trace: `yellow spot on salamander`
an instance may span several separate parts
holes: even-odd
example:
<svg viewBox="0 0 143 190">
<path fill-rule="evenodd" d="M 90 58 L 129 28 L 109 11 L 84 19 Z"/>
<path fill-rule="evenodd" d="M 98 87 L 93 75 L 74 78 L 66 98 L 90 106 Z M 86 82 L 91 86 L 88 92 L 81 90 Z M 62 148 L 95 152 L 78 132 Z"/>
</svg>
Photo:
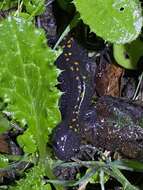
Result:
<svg viewBox="0 0 143 190">
<path fill-rule="evenodd" d="M 64 56 L 67 57 L 69 55 L 66 53 L 64 53 Z"/>
<path fill-rule="evenodd" d="M 67 44 L 71 44 L 71 40 L 70 38 L 67 42 Z"/>
<path fill-rule="evenodd" d="M 74 131 L 77 132 L 78 131 L 77 128 L 74 128 Z"/>
<path fill-rule="evenodd" d="M 71 129 L 74 127 L 71 125 L 68 127 Z"/>
<path fill-rule="evenodd" d="M 75 65 L 79 65 L 79 62 L 75 61 L 74 63 Z"/>
<path fill-rule="evenodd" d="M 71 48 L 73 46 L 71 44 L 67 44 L 67 48 Z"/>
<path fill-rule="evenodd" d="M 70 56 L 73 54 L 70 52 L 67 54 Z"/>
</svg>

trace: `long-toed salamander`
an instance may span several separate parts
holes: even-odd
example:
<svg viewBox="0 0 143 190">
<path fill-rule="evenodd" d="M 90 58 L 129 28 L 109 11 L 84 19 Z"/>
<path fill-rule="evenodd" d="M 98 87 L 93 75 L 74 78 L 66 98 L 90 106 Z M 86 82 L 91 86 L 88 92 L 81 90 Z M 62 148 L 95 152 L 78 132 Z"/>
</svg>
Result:
<svg viewBox="0 0 143 190">
<path fill-rule="evenodd" d="M 95 62 L 90 58 L 88 57 L 87 52 L 84 48 L 79 45 L 76 39 L 71 36 L 70 38 L 68 37 L 64 43 L 63 52 L 57 60 L 56 65 L 63 71 L 59 78 L 61 89 L 64 93 L 61 98 L 61 103 L 62 122 L 56 127 L 53 140 L 54 142 L 54 149 L 56 154 L 59 159 L 65 160 L 69 160 L 79 151 L 84 139 L 84 144 L 89 144 L 95 147 L 110 151 L 112 153 L 117 152 L 127 158 L 143 159 L 143 107 L 134 103 L 133 101 L 126 100 L 121 98 L 117 98 L 108 96 L 104 96 L 98 99 L 96 103 L 92 102 L 95 87 L 94 82 L 96 66 Z"/>
<path fill-rule="evenodd" d="M 61 98 L 60 103 L 60 107 L 62 115 L 62 121 L 57 127 L 54 134 L 54 149 L 57 155 L 60 159 L 67 160 L 71 158 L 79 148 L 81 139 L 79 132 L 79 117 L 83 112 L 83 110 L 86 110 L 89 106 L 90 101 L 94 93 L 94 89 L 95 89 L 94 85 L 95 67 L 96 67 L 95 63 L 93 59 L 89 58 L 87 52 L 78 42 L 71 34 L 63 42 L 64 46 L 63 47 L 63 53 L 59 57 L 56 62 L 57 67 L 63 71 L 59 77 L 60 87 L 64 93 Z"/>
</svg>

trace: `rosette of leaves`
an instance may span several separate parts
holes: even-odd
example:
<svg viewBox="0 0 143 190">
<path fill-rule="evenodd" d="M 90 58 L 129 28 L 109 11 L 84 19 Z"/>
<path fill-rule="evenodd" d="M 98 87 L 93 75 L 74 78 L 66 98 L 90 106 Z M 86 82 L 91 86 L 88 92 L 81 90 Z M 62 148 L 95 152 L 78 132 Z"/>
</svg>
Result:
<svg viewBox="0 0 143 190">
<path fill-rule="evenodd" d="M 130 42 L 136 39 L 140 33 L 141 31 L 143 18 L 142 20 L 142 11 L 141 6 L 139 0 L 105 0 L 107 1 L 99 0 L 74 0 L 75 5 L 81 16 L 84 22 L 90 26 L 91 30 L 101 37 L 105 40 L 112 42 L 112 43 L 123 44 Z"/>
<path fill-rule="evenodd" d="M 23 149 L 26 154 L 35 156 L 39 159 L 38 165 L 44 165 L 46 159 L 47 161 L 48 154 L 46 151 L 46 145 L 48 141 L 48 136 L 51 131 L 60 120 L 60 113 L 58 107 L 58 100 L 60 93 L 55 86 L 57 82 L 57 78 L 59 71 L 55 68 L 54 63 L 57 56 L 51 49 L 47 47 L 45 35 L 43 30 L 35 28 L 33 24 L 25 19 L 13 17 L 9 17 L 0 23 L 0 96 L 7 105 L 5 111 L 12 113 L 12 118 L 18 121 L 22 126 L 27 127 L 24 133 L 18 137 L 18 142 Z"/>
</svg>

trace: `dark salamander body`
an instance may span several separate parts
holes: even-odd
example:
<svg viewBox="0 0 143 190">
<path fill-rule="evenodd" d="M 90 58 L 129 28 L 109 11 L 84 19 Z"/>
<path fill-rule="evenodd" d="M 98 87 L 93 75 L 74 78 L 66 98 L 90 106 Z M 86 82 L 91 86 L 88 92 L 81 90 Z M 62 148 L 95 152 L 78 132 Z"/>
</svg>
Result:
<svg viewBox="0 0 143 190">
<path fill-rule="evenodd" d="M 102 150 L 107 150 L 113 153 L 117 153 L 124 158 L 127 158 L 139 160 L 143 160 L 143 106 L 139 105 L 135 102 L 130 101 L 122 98 L 118 98 L 109 96 L 104 96 L 99 98 L 95 105 L 89 106 L 89 110 L 85 114 L 80 121 L 80 133 L 82 134 L 82 138 L 85 138 L 87 143 L 92 145 L 98 148 L 102 148 Z"/>
<path fill-rule="evenodd" d="M 53 142 L 54 148 L 55 153 L 58 158 L 62 160 L 69 160 L 76 155 L 76 153 L 80 151 L 81 144 L 82 145 L 88 144 L 101 149 L 110 151 L 112 153 L 118 153 L 124 157 L 127 158 L 143 160 L 143 106 L 139 105 L 132 101 L 126 100 L 121 98 L 117 98 L 109 96 L 104 96 L 99 98 L 96 103 L 93 103 L 93 97 L 95 93 L 95 81 L 94 83 L 95 76 L 96 64 L 92 59 L 88 57 L 87 51 L 83 48 L 73 36 L 68 36 L 63 43 L 64 44 L 63 52 L 59 57 L 56 62 L 57 67 L 62 70 L 62 72 L 59 77 L 60 89 L 63 93 L 60 102 L 60 108 L 62 116 L 62 121 L 56 128 L 54 132 Z"/>
<path fill-rule="evenodd" d="M 94 93 L 94 88 L 95 64 L 92 59 L 88 57 L 87 52 L 84 48 L 80 46 L 76 39 L 70 35 L 66 38 L 64 42 L 63 53 L 59 57 L 56 62 L 57 67 L 63 72 L 59 75 L 60 89 L 64 93 L 61 98 L 60 102 L 60 106 L 62 117 L 62 122 L 58 125 L 54 134 L 54 149 L 56 153 L 57 157 L 63 160 L 67 160 L 71 158 L 79 148 L 81 139 L 81 135 L 79 133 L 79 115 L 85 110 L 89 107 L 89 103 Z"/>
</svg>

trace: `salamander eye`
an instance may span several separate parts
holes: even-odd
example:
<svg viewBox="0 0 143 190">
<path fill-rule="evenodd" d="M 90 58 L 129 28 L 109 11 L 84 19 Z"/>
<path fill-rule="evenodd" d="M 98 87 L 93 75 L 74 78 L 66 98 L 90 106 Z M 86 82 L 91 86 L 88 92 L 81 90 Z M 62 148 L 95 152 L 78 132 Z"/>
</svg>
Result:
<svg viewBox="0 0 143 190">
<path fill-rule="evenodd" d="M 58 127 L 55 132 L 54 134 L 53 145 L 54 150 L 56 155 L 59 159 L 64 160 L 66 161 L 71 159 L 71 157 L 75 156 L 76 152 L 78 152 L 80 144 L 80 138 L 76 132 L 75 132 L 71 129 L 66 126 L 61 126 L 63 127 Z"/>
</svg>

